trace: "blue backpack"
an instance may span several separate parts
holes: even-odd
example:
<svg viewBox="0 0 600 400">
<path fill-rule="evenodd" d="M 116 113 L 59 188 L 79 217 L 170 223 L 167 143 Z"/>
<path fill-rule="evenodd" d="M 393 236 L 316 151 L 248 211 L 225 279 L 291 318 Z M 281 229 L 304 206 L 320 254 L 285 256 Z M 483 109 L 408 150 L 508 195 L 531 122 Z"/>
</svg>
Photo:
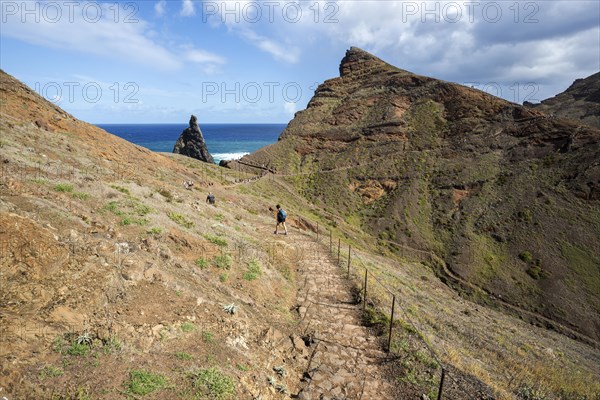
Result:
<svg viewBox="0 0 600 400">
<path fill-rule="evenodd" d="M 280 208 L 278 212 L 278 219 L 283 220 L 285 220 L 287 216 L 286 212 L 281 208 Z"/>
</svg>

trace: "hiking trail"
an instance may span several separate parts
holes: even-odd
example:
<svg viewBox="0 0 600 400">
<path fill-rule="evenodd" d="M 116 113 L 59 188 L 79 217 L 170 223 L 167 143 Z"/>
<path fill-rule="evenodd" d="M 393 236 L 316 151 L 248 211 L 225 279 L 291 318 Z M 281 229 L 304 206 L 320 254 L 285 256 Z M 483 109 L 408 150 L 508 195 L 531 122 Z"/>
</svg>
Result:
<svg viewBox="0 0 600 400">
<path fill-rule="evenodd" d="M 392 399 L 393 386 L 385 380 L 384 363 L 389 359 L 375 336 L 365 327 L 361 325 L 361 309 L 353 297 L 351 284 L 343 275 L 341 270 L 332 260 L 325 246 L 303 235 L 291 234 L 303 250 L 299 268 L 298 281 L 303 283 L 298 290 L 298 309 L 301 320 L 298 328 L 310 352 L 298 399 Z"/>
</svg>

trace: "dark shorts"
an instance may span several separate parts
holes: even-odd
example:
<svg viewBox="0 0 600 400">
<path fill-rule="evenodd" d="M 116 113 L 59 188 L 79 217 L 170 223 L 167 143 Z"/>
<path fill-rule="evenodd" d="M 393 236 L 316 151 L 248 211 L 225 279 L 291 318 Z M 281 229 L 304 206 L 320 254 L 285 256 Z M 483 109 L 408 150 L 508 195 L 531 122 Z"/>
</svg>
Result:
<svg viewBox="0 0 600 400">
<path fill-rule="evenodd" d="M 279 218 L 278 216 L 277 221 L 279 223 L 283 223 L 287 220 L 284 218 Z"/>
</svg>

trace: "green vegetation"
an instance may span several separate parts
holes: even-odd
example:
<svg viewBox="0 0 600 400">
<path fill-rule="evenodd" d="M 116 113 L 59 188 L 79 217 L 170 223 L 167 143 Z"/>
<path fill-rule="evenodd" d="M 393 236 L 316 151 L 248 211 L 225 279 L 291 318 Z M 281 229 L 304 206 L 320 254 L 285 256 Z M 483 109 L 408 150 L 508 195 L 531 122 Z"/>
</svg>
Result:
<svg viewBox="0 0 600 400">
<path fill-rule="evenodd" d="M 516 393 L 519 400 L 543 400 L 547 399 L 547 395 L 541 389 L 535 388 L 529 385 L 522 385 L 517 391 Z"/>
<path fill-rule="evenodd" d="M 151 208 L 141 203 L 134 199 L 129 199 L 123 202 L 115 201 L 111 201 L 102 208 L 103 211 L 108 211 L 117 216 L 122 217 L 120 224 L 124 226 L 133 225 L 139 225 L 143 226 L 148 224 L 150 221 L 146 218 L 142 218 L 152 211 Z"/>
<path fill-rule="evenodd" d="M 146 233 L 156 235 L 162 233 L 162 228 L 158 227 L 154 227 L 146 231 Z"/>
<path fill-rule="evenodd" d="M 597 297 L 600 297 L 600 275 L 598 272 L 598 268 L 600 265 L 600 257 L 595 253 L 589 249 L 573 245 L 564 241 L 561 246 L 561 253 L 566 260 L 571 270 L 576 274 L 580 281 L 584 284 L 587 291 Z"/>
<path fill-rule="evenodd" d="M 72 195 L 73 197 L 81 200 L 86 200 L 90 198 L 90 196 L 88 193 L 80 192 L 76 192 L 76 191 L 72 193 Z"/>
<path fill-rule="evenodd" d="M 187 333 L 194 331 L 196 328 L 196 327 L 193 323 L 189 322 L 185 322 L 181 325 L 180 329 L 181 327 L 182 332 Z"/>
<path fill-rule="evenodd" d="M 531 262 L 533 259 L 533 255 L 528 251 L 524 251 L 519 254 L 519 258 L 523 261 L 527 263 Z"/>
<path fill-rule="evenodd" d="M 195 225 L 194 222 L 188 220 L 182 215 L 178 213 L 173 212 L 169 212 L 167 215 L 170 219 L 179 225 L 184 227 L 187 228 L 191 228 Z"/>
<path fill-rule="evenodd" d="M 251 281 L 257 279 L 262 274 L 261 265 L 260 261 L 254 258 L 249 261 L 248 262 L 248 269 L 243 275 L 243 279 L 249 281 Z"/>
<path fill-rule="evenodd" d="M 192 360 L 194 358 L 189 353 L 183 352 L 176 352 L 175 355 L 175 357 L 181 360 L 186 361 Z"/>
<path fill-rule="evenodd" d="M 52 365 L 47 365 L 40 371 L 40 376 L 42 379 L 47 378 L 53 378 L 61 376 L 64 374 L 64 371 L 61 369 Z"/>
<path fill-rule="evenodd" d="M 73 185 L 65 183 L 59 183 L 54 186 L 54 190 L 58 192 L 61 192 L 72 193 L 74 189 Z"/>
<path fill-rule="evenodd" d="M 213 333 L 209 331 L 203 331 L 202 334 L 202 340 L 206 343 L 210 343 L 214 342 L 214 339 L 215 337 Z"/>
<path fill-rule="evenodd" d="M 204 269 L 208 267 L 208 260 L 207 260 L 203 257 L 201 257 L 197 259 L 196 258 L 195 265 L 198 267 L 202 269 Z"/>
<path fill-rule="evenodd" d="M 235 393 L 235 380 L 232 378 L 222 373 L 219 369 L 214 367 L 206 369 L 202 369 L 192 374 L 193 380 L 193 385 L 198 391 L 198 395 L 203 396 L 202 398 L 208 398 L 216 400 L 223 400 L 232 398 Z"/>
<path fill-rule="evenodd" d="M 125 383 L 129 393 L 136 395 L 145 395 L 153 392 L 166 386 L 167 382 L 165 377 L 159 374 L 155 374 L 145 370 L 142 369 L 130 371 L 129 381 Z"/>
<path fill-rule="evenodd" d="M 115 185 L 111 185 L 110 187 L 120 192 L 125 194 L 130 195 L 130 191 L 126 188 L 119 186 Z"/>
<path fill-rule="evenodd" d="M 231 268 L 232 262 L 232 257 L 228 254 L 223 254 L 221 255 L 215 256 L 212 261 L 214 266 L 220 269 L 224 269 L 227 270 Z"/>
<path fill-rule="evenodd" d="M 526 273 L 536 280 L 546 278 L 550 276 L 550 274 L 548 271 L 544 270 L 539 266 L 535 265 L 530 267 L 526 270 Z"/>
<path fill-rule="evenodd" d="M 219 278 L 220 282 L 224 282 L 223 283 L 227 281 L 229 277 L 230 276 L 226 273 L 223 273 L 219 275 Z"/>
<path fill-rule="evenodd" d="M 214 216 L 215 220 L 217 220 L 219 222 L 223 222 L 225 220 L 225 216 L 222 214 L 220 213 Z"/>
<path fill-rule="evenodd" d="M 237 369 L 241 371 L 246 372 L 250 370 L 251 369 L 250 367 L 243 364 L 237 363 L 236 366 Z"/>
<path fill-rule="evenodd" d="M 90 349 L 90 346 L 84 343 L 77 343 L 75 340 L 71 345 L 64 350 L 65 353 L 69 355 L 76 356 L 83 356 L 87 355 Z"/>
<path fill-rule="evenodd" d="M 227 247 L 228 245 L 227 241 L 224 239 L 216 235 L 206 234 L 202 236 L 208 241 L 220 247 Z"/>
</svg>

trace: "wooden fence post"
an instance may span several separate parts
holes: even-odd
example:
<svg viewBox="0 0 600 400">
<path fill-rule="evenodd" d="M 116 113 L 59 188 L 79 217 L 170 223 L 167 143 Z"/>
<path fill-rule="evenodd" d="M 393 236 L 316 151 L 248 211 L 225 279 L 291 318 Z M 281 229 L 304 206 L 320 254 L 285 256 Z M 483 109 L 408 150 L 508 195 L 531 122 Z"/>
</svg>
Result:
<svg viewBox="0 0 600 400">
<path fill-rule="evenodd" d="M 396 297 L 397 296 L 393 295 L 392 300 L 391 315 L 390 319 L 389 332 L 387 348 L 387 349 L 388 354 L 391 350 L 391 344 L 393 327 L 394 317 L 395 301 Z"/>
<path fill-rule="evenodd" d="M 348 265 L 347 274 L 348 278 L 350 278 L 350 274 L 351 256 L 351 245 L 349 245 L 348 248 Z"/>
<path fill-rule="evenodd" d="M 366 310 L 367 293 L 368 271 L 369 270 L 365 269 L 365 274 L 364 287 L 363 306 L 363 311 Z"/>
</svg>

